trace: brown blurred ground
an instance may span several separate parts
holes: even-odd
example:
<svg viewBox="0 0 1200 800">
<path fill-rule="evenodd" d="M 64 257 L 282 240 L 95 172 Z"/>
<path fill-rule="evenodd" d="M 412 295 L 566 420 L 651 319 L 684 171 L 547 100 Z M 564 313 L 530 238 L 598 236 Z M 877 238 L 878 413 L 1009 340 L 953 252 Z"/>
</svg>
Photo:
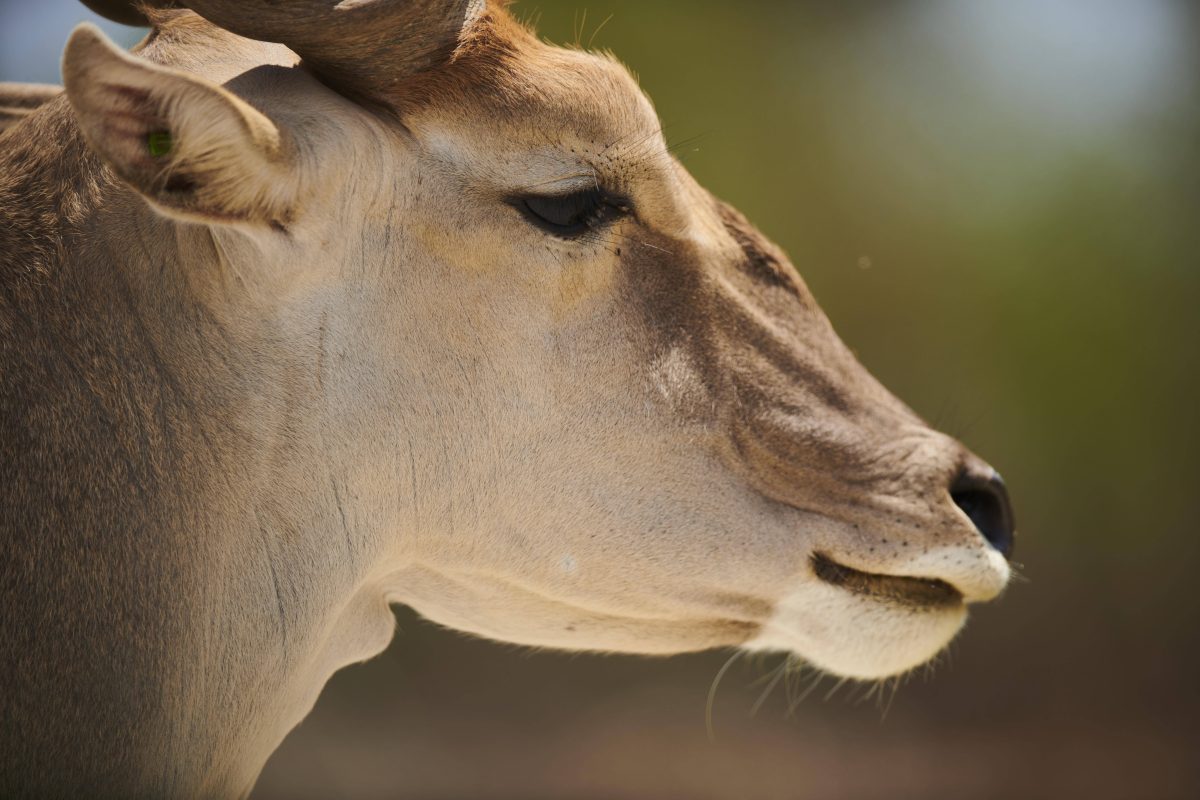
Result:
<svg viewBox="0 0 1200 800">
<path fill-rule="evenodd" d="M 525 0 L 516 6 L 554 40 L 589 42 L 612 49 L 639 73 L 677 143 L 687 164 L 704 184 L 742 209 L 790 253 L 848 343 L 884 382 L 933 422 L 960 437 L 1003 470 L 1016 500 L 1020 532 L 1017 554 L 1025 577 L 999 604 L 980 610 L 943 664 L 903 685 L 885 712 L 863 688 L 844 686 L 826 701 L 828 679 L 790 714 L 782 683 L 750 717 L 775 661 L 734 664 L 716 692 L 714 742 L 705 733 L 705 696 L 727 653 L 655 660 L 530 653 L 437 630 L 400 609 L 400 633 L 387 655 L 337 675 L 310 716 L 270 761 L 255 793 L 258 798 L 392 797 L 397 798 L 1117 798 L 1200 797 L 1199 585 L 1200 381 L 1200 6 L 1164 0 L 1046 0 L 807 3 Z M 0 0 L 0 31 L 29 21 L 31 5 Z M 18 63 L 0 53 L 0 79 L 39 79 Z M 67 31 L 39 45 L 55 59 Z"/>
</svg>

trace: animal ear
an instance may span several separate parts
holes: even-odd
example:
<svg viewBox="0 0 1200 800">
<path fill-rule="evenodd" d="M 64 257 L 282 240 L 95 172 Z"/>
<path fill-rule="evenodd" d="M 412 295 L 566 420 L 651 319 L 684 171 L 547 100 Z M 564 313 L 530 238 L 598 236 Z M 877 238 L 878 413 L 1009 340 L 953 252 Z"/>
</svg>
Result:
<svg viewBox="0 0 1200 800">
<path fill-rule="evenodd" d="M 121 51 L 96 27 L 83 23 L 72 32 L 62 60 L 65 90 L 86 140 L 96 153 L 126 182 L 164 214 L 204 222 L 244 222 L 284 226 L 292 215 L 296 197 L 293 146 L 269 118 L 221 87 L 182 72 L 145 61 Z"/>
</svg>

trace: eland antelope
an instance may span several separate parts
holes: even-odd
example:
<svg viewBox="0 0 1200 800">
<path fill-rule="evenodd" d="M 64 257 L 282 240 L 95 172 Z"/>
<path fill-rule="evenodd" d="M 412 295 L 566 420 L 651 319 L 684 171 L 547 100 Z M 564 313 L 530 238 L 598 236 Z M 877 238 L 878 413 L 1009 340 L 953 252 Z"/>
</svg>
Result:
<svg viewBox="0 0 1200 800">
<path fill-rule="evenodd" d="M 245 796 L 280 740 L 303 718 L 334 671 L 382 652 L 393 635 L 392 603 L 408 604 L 432 621 L 494 640 L 581 651 L 666 654 L 722 647 L 789 652 L 825 671 L 862 680 L 897 674 L 929 660 L 957 634 L 971 604 L 997 597 L 1008 581 L 1014 522 L 997 473 L 952 438 L 933 430 L 868 374 L 840 340 L 786 256 L 733 209 L 696 184 L 665 146 L 654 110 L 626 71 L 612 59 L 544 44 L 494 0 L 190 0 L 186 9 L 90 1 L 115 19 L 149 22 L 151 33 L 130 55 L 85 24 L 72 33 L 63 58 L 64 87 L 2 87 L 0 95 L 0 460 L 0 796 Z"/>
</svg>

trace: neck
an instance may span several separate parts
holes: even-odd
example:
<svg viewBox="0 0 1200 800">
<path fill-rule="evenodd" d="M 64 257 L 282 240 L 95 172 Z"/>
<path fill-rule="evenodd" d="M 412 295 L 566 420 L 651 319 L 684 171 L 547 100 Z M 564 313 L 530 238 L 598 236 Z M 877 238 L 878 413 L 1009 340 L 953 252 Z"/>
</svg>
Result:
<svg viewBox="0 0 1200 800">
<path fill-rule="evenodd" d="M 0 737 L 0 775 L 20 775 L 21 786 L 112 791 L 227 794 L 247 791 L 267 755 L 311 705 L 329 673 L 380 650 L 391 634 L 391 615 L 366 570 L 372 559 L 347 500 L 346 476 L 321 452 L 321 315 L 270 316 L 255 298 L 271 287 L 255 285 L 236 267 L 252 257 L 253 239 L 166 220 L 111 180 L 80 143 L 65 106 L 39 120 L 49 136 L 9 137 L 0 172 L 0 301 L 0 426 L 0 556 L 31 567 L 1 589 L 0 670 L 10 681 L 0 712 L 9 721 Z M 80 754 L 65 769 L 53 756 L 65 746 Z M 36 149 L 34 141 L 64 141 L 64 150 Z M 38 619 L 36 633 L 21 626 Z"/>
</svg>

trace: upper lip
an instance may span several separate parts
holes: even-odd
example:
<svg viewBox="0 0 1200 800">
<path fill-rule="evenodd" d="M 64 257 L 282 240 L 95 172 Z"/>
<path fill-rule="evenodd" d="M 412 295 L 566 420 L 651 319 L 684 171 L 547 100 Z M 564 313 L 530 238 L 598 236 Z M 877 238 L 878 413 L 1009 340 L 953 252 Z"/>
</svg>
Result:
<svg viewBox="0 0 1200 800">
<path fill-rule="evenodd" d="M 858 594 L 911 607 L 928 608 L 949 608 L 961 605 L 964 599 L 962 593 L 952 585 L 939 578 L 886 575 L 867 572 L 839 563 L 823 553 L 813 553 L 811 562 L 814 573 L 820 579 L 832 585 L 841 587 Z"/>
</svg>

